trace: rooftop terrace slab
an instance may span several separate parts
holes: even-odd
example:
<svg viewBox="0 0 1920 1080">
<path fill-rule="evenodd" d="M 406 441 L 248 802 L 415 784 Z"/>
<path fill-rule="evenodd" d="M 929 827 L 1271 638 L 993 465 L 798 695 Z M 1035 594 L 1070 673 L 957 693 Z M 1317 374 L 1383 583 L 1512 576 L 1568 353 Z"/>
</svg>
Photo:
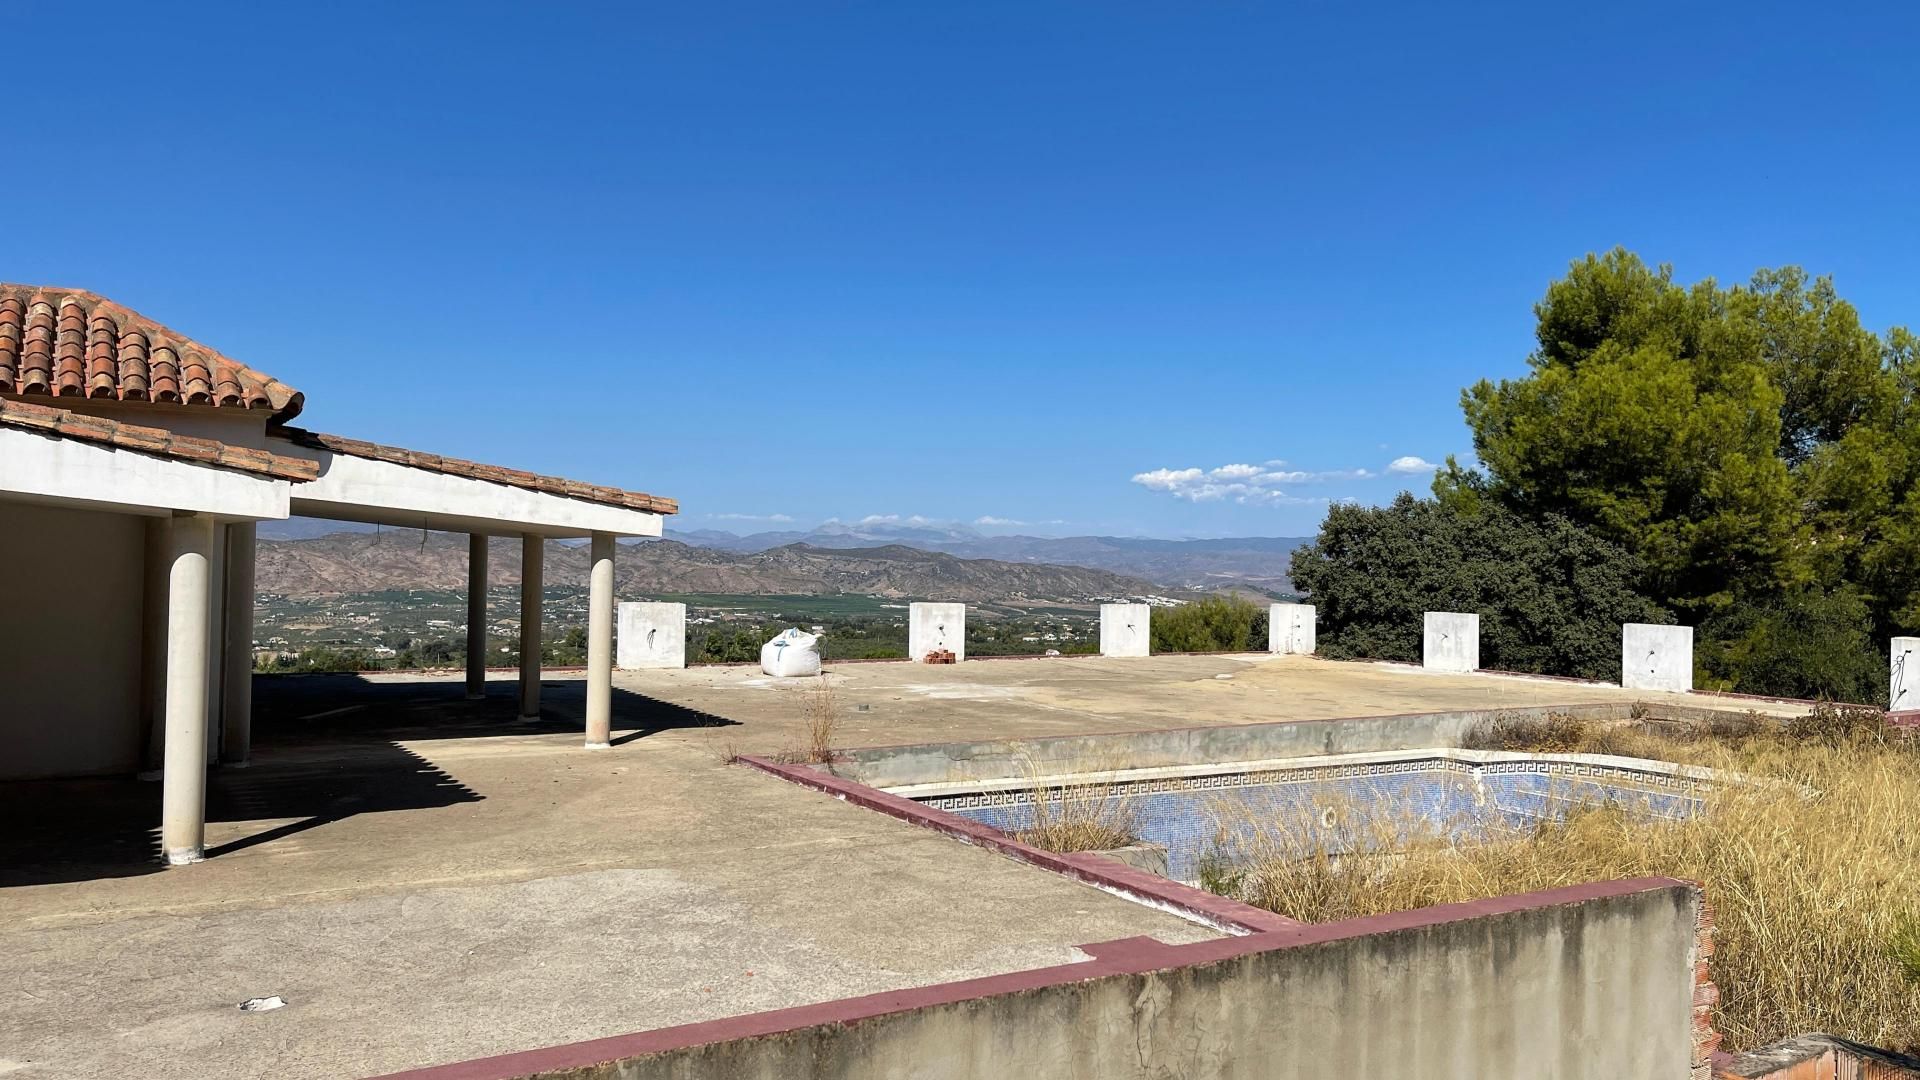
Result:
<svg viewBox="0 0 1920 1080">
<path fill-rule="evenodd" d="M 541 723 L 516 720 L 512 682 L 496 681 L 484 702 L 464 702 L 457 675 L 260 679 L 255 766 L 213 773 L 207 863 L 166 872 L 150 862 L 159 785 L 114 779 L 0 786 L 0 945 L 0 1070 L 25 1077 L 336 1077 L 368 1074 L 1078 960 L 1077 946 L 1143 934 L 1173 944 L 1216 938 L 1215 931 L 726 761 L 732 753 L 776 754 L 803 742 L 803 689 L 740 667 L 618 673 L 613 750 L 581 750 L 582 682 L 564 675 L 550 682 Z M 973 661 L 961 665 L 843 664 L 834 670 L 843 746 L 997 739 L 1406 712 L 1649 698 L 1610 688 L 1282 657 L 1190 657 Z M 240 1000 L 280 994 L 285 1009 L 243 1014 Z"/>
</svg>

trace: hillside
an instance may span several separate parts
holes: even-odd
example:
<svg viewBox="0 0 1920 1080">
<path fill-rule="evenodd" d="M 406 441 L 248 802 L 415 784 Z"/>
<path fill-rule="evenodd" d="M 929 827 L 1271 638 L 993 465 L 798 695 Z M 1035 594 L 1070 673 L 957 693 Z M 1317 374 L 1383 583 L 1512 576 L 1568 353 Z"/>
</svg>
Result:
<svg viewBox="0 0 1920 1080">
<path fill-rule="evenodd" d="M 1292 550 L 1313 540 L 1309 537 L 1253 537 L 1183 540 L 1101 536 L 1041 537 L 1020 535 L 986 536 L 964 526 L 914 527 L 888 525 L 860 526 L 830 524 L 808 531 L 771 532 L 743 535 L 707 529 L 678 532 L 669 527 L 669 537 L 705 548 L 751 553 L 798 543 L 825 548 L 851 548 L 895 544 L 967 558 L 1080 566 L 1141 578 L 1174 588 L 1217 588 L 1233 584 L 1283 593 L 1292 590 L 1288 575 Z"/>
<path fill-rule="evenodd" d="M 689 592 L 743 595 L 868 595 L 895 598 L 937 598 L 970 602 L 1013 600 L 1075 601 L 1152 595 L 1163 590 L 1147 581 L 1086 567 L 964 558 L 897 545 L 830 550 L 797 543 L 759 552 L 731 552 L 661 540 L 621 545 L 616 560 L 616 588 L 627 597 Z M 348 532 L 301 540 L 261 540 L 257 553 L 257 589 L 296 596 L 370 592 L 397 589 L 460 589 L 466 584 L 467 543 L 464 535 L 388 529 L 377 532 Z M 548 585 L 585 586 L 588 571 L 585 546 L 554 542 L 547 545 L 543 578 Z M 520 551 L 517 541 L 497 538 L 491 548 L 489 580 L 494 586 L 519 583 Z"/>
<path fill-rule="evenodd" d="M 1289 576 L 1291 553 L 1312 537 L 1247 537 L 1179 540 L 1105 536 L 1040 537 L 1024 535 L 987 535 L 963 524 L 849 524 L 830 522 L 811 529 L 738 534 L 714 529 L 679 529 L 669 522 L 667 538 L 696 548 L 748 554 L 801 544 L 814 548 L 867 549 L 896 545 L 973 559 L 1083 567 L 1143 579 L 1171 589 L 1220 589 L 1283 594 L 1293 591 Z M 371 526 L 299 518 L 261 525 L 261 538 L 305 540 L 340 531 L 368 532 Z"/>
</svg>

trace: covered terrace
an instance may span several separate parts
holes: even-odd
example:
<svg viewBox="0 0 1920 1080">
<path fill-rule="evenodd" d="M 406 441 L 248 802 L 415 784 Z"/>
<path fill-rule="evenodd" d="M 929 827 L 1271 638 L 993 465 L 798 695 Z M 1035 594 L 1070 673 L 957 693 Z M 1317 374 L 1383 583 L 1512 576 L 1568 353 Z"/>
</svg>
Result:
<svg viewBox="0 0 1920 1080">
<path fill-rule="evenodd" d="M 208 765 L 246 766 L 251 746 L 255 543 L 258 523 L 297 515 L 467 533 L 470 537 L 469 639 L 485 640 L 487 549 L 492 537 L 518 537 L 522 544 L 519 715 L 540 715 L 541 589 L 546 541 L 583 538 L 591 547 L 585 746 L 607 749 L 611 722 L 615 547 L 619 536 L 659 536 L 671 499 L 328 435 L 293 426 L 306 400 L 290 387 L 120 305 L 81 290 L 0 284 L 0 562 L 19 569 L 0 614 L 0 770 L 0 781 L 140 773 L 163 784 L 159 848 L 170 865 L 198 862 L 205 854 Z M 484 690 L 484 652 L 470 648 L 466 689 L 471 697 Z"/>
</svg>

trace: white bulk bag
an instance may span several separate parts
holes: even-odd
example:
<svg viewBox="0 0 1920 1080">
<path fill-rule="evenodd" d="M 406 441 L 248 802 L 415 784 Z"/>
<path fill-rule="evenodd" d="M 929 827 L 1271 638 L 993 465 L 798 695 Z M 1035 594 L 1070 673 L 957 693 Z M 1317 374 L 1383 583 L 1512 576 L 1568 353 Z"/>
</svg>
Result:
<svg viewBox="0 0 1920 1080">
<path fill-rule="evenodd" d="M 777 677 L 815 676 L 821 673 L 822 665 L 818 647 L 818 636 L 791 627 L 766 643 L 761 649 L 761 665 L 764 673 Z"/>
</svg>

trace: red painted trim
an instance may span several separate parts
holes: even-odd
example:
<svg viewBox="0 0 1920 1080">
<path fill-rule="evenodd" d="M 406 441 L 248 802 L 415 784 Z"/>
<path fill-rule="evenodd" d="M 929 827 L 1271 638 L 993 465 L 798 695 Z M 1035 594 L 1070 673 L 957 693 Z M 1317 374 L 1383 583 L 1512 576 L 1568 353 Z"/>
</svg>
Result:
<svg viewBox="0 0 1920 1080">
<path fill-rule="evenodd" d="M 377 1080 L 500 1080 L 588 1067 L 726 1041 L 766 1036 L 830 1024 L 850 1025 L 883 1016 L 952 1003 L 1067 984 L 1107 976 L 1136 974 L 1178 966 L 1213 963 L 1277 949 L 1291 948 L 1676 887 L 1691 887 L 1685 882 L 1661 877 L 1597 883 L 1312 926 L 1296 925 L 1290 930 L 1170 946 L 1147 938 L 1129 938 L 1083 947 L 1093 960 L 744 1015 L 396 1073 Z"/>
<path fill-rule="evenodd" d="M 788 765 L 745 755 L 736 760 L 786 780 L 833 795 L 844 800 L 944 834 L 1154 906 L 1165 908 L 1231 932 L 1256 933 L 1299 928 L 1297 921 L 1092 854 L 1059 854 L 1026 844 L 993 827 L 850 780 L 833 776 L 803 765 Z"/>
</svg>

